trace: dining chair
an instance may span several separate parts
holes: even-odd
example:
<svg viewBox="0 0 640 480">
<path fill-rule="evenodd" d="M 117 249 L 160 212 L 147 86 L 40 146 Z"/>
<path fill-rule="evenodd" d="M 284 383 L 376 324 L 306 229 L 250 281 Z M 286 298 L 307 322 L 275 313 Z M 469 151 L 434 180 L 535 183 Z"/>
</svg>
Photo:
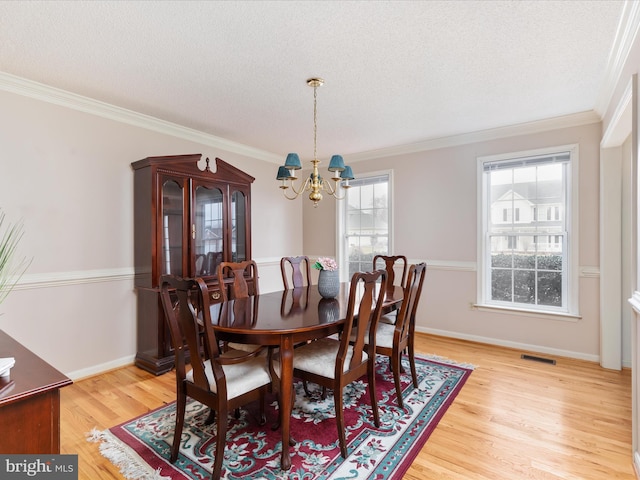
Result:
<svg viewBox="0 0 640 480">
<path fill-rule="evenodd" d="M 161 281 L 161 298 L 174 350 L 176 375 L 176 423 L 170 458 L 171 463 L 175 462 L 178 456 L 184 424 L 187 396 L 209 407 L 211 413 L 206 423 L 212 423 L 217 415 L 216 446 L 211 479 L 220 479 L 223 462 L 229 412 L 251 402 L 260 401 L 260 425 L 265 424 L 265 396 L 271 383 L 270 373 L 264 357 L 255 352 L 240 352 L 236 350 L 225 353 L 220 353 L 210 314 L 209 294 L 206 283 L 200 278 L 186 279 L 174 276 L 162 276 Z M 191 368 L 187 371 L 185 354 L 188 348 Z"/>
<path fill-rule="evenodd" d="M 311 276 L 310 261 L 307 256 L 290 256 L 286 257 L 282 257 L 280 263 L 283 282 L 285 291 L 289 289 L 289 277 L 292 281 L 292 288 L 296 288 L 311 284 Z"/>
<path fill-rule="evenodd" d="M 205 270 L 205 265 L 206 255 L 204 254 L 198 254 L 196 255 L 195 256 L 195 273 L 198 277 L 199 276 L 203 275 L 203 271 Z"/>
<path fill-rule="evenodd" d="M 379 270 L 371 272 L 355 272 L 351 278 L 346 318 L 342 332 L 339 338 L 330 337 L 317 340 L 296 348 L 293 359 L 294 377 L 309 381 L 333 390 L 339 443 L 342 456 L 347 457 L 344 421 L 343 390 L 345 386 L 367 375 L 373 417 L 376 428 L 380 426 L 375 387 L 375 335 L 365 342 L 366 331 L 374 332 L 381 314 L 384 295 L 376 295 L 376 284 L 380 281 L 384 287 L 386 280 L 386 271 Z M 269 364 L 275 383 L 280 376 L 278 355 Z M 349 341 L 353 333 L 355 341 L 352 345 Z"/>
<path fill-rule="evenodd" d="M 396 265 L 399 264 L 402 268 L 402 275 L 398 284 L 400 286 L 404 289 L 407 275 L 408 261 L 405 255 L 395 255 L 391 256 L 378 254 L 373 257 L 373 269 L 375 270 L 381 268 L 381 264 L 387 273 L 387 288 L 392 290 L 396 283 Z M 395 323 L 397 316 L 397 311 L 395 311 L 385 316 L 380 320 L 384 322 Z"/>
<path fill-rule="evenodd" d="M 283 282 L 285 292 L 290 289 L 289 280 L 291 276 L 292 284 L 292 306 L 289 312 L 290 313 L 302 310 L 300 301 L 302 296 L 302 287 L 311 285 L 311 276 L 310 261 L 308 256 L 289 256 L 282 257 L 280 263 Z M 308 307 L 308 301 L 309 289 L 307 289 L 305 298 L 304 309 Z M 285 298 L 283 295 L 282 313 L 285 314 Z M 306 393 L 308 392 L 307 383 L 306 381 L 303 382 Z M 298 347 L 311 341 L 307 341 L 295 345 Z M 323 389 L 323 394 L 326 393 L 326 389 Z"/>
<path fill-rule="evenodd" d="M 221 288 L 224 300 L 246 297 L 259 294 L 258 275 L 258 270 L 256 262 L 252 260 L 247 260 L 240 262 L 221 262 L 217 267 L 217 275 L 219 283 L 225 282 L 227 288 Z"/>
<path fill-rule="evenodd" d="M 389 357 L 390 367 L 393 373 L 398 405 L 403 409 L 403 401 L 400 380 L 400 376 L 403 370 L 401 363 L 402 353 L 407 350 L 414 388 L 418 388 L 418 383 L 415 362 L 414 342 L 416 313 L 424 282 L 426 269 L 426 262 L 410 266 L 403 295 L 403 300 L 394 323 L 383 321 L 383 315 L 375 331 L 375 350 L 377 354 Z"/>
<path fill-rule="evenodd" d="M 247 260 L 242 262 L 221 262 L 217 268 L 217 276 L 221 286 L 222 298 L 223 301 L 239 299 L 243 299 L 259 295 L 258 269 L 255 261 L 251 260 Z M 261 345 L 246 344 L 230 342 L 222 345 L 225 350 L 229 348 L 250 352 L 263 349 Z"/>
<path fill-rule="evenodd" d="M 389 288 L 396 285 L 396 267 L 398 263 L 402 268 L 402 275 L 399 282 L 397 284 L 404 288 L 406 280 L 408 265 L 407 257 L 403 255 L 396 255 L 392 256 L 384 255 L 375 255 L 373 261 L 373 269 L 375 270 L 381 268 L 380 264 L 384 263 L 383 267 L 387 273 L 387 287 Z"/>
</svg>

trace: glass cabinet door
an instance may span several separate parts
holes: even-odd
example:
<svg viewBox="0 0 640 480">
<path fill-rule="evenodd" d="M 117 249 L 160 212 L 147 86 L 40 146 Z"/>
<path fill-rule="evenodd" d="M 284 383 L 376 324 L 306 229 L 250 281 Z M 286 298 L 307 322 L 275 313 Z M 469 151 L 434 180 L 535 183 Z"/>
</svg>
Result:
<svg viewBox="0 0 640 480">
<path fill-rule="evenodd" d="M 247 252 L 246 209 L 246 197 L 244 193 L 239 191 L 234 191 L 231 196 L 232 203 L 231 210 L 231 249 L 232 261 L 237 262 L 248 260 Z"/>
<path fill-rule="evenodd" d="M 224 241 L 223 192 L 218 188 L 199 185 L 195 187 L 195 198 L 193 215 L 192 236 L 194 243 L 194 276 L 215 276 L 217 268 L 224 258 Z"/>
<path fill-rule="evenodd" d="M 183 275 L 183 267 L 182 263 L 183 255 L 183 214 L 184 202 L 183 198 L 184 192 L 182 184 L 175 180 L 166 180 L 162 185 L 162 230 L 161 263 L 161 274 Z"/>
</svg>

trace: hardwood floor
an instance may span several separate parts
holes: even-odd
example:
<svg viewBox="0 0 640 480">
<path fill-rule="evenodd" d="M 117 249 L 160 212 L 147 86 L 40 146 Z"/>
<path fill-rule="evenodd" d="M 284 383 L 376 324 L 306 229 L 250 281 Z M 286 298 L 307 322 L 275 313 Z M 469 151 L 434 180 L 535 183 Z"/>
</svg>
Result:
<svg viewBox="0 0 640 480">
<path fill-rule="evenodd" d="M 557 479 L 589 480 L 636 479 L 632 463 L 631 394 L 631 372 L 628 368 L 621 372 L 605 370 L 594 363 L 558 357 L 556 365 L 521 359 L 522 351 L 440 337 L 418 334 L 416 339 L 418 352 L 439 355 L 456 361 L 474 364 L 476 368 L 405 476 L 407 480 L 429 479 L 482 480 Z M 94 428 L 106 429 L 172 401 L 175 397 L 175 376 L 171 373 L 156 377 L 132 366 L 80 381 L 61 390 L 61 453 L 79 454 L 79 480 L 122 479 L 118 470 L 99 454 L 98 444 L 86 441 L 86 434 Z"/>
</svg>

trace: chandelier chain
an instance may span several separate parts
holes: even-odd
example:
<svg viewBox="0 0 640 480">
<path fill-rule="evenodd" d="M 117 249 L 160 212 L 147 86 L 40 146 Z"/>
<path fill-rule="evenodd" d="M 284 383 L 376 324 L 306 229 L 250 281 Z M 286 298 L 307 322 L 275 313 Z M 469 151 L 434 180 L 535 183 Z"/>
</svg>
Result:
<svg viewBox="0 0 640 480">
<path fill-rule="evenodd" d="M 314 151 L 313 158 L 317 160 L 317 86 L 314 86 L 314 140 Z"/>
</svg>

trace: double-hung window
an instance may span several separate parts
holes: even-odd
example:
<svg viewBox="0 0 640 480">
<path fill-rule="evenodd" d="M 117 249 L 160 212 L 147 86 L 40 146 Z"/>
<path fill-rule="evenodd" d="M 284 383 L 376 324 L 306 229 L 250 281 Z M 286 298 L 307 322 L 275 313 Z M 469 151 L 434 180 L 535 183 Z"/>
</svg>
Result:
<svg viewBox="0 0 640 480">
<path fill-rule="evenodd" d="M 557 148 L 478 158 L 480 207 L 481 233 L 479 252 L 479 305 L 573 314 L 577 314 L 577 281 L 576 274 L 577 242 L 575 236 L 577 232 L 572 207 L 576 204 L 572 187 L 577 176 L 577 145 Z"/>
<path fill-rule="evenodd" d="M 350 181 L 351 187 L 347 190 L 345 199 L 340 202 L 339 217 L 339 250 L 341 281 L 349 281 L 356 271 L 371 271 L 373 267 L 373 257 L 378 254 L 388 255 L 391 250 L 391 215 L 390 172 L 386 172 L 360 176 L 355 180 Z"/>
</svg>

